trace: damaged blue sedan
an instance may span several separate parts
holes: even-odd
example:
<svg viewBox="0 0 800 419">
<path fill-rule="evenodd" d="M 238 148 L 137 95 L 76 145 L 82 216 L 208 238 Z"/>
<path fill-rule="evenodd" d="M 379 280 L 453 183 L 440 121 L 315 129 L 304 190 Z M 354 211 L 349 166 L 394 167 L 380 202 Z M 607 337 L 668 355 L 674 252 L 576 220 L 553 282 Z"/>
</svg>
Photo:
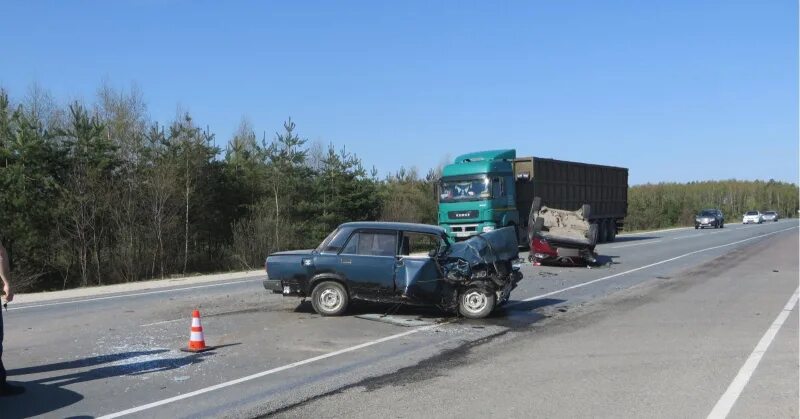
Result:
<svg viewBox="0 0 800 419">
<path fill-rule="evenodd" d="M 485 318 L 496 308 L 508 301 L 511 292 L 522 278 L 519 267 L 513 265 L 518 259 L 517 237 L 513 227 L 508 227 L 481 234 L 466 241 L 453 243 L 442 228 L 430 225 L 387 222 L 355 222 L 342 224 L 314 250 L 279 252 L 269 255 L 265 265 L 268 276 L 263 285 L 267 290 L 287 296 L 310 298 L 316 312 L 324 316 L 343 315 L 352 300 L 431 306 L 436 306 L 446 311 L 457 312 L 468 318 Z"/>
</svg>

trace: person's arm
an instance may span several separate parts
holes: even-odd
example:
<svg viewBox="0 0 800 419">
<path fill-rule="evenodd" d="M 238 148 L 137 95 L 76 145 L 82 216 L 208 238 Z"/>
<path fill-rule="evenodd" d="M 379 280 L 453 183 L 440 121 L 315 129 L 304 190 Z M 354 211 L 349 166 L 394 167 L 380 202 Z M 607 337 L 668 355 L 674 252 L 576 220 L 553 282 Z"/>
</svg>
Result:
<svg viewBox="0 0 800 419">
<path fill-rule="evenodd" d="M 3 246 L 0 242 L 0 279 L 3 283 L 3 287 L 4 297 L 5 302 L 12 302 L 14 295 L 11 286 L 10 282 L 11 278 L 10 265 L 8 255 L 5 248 Z"/>
</svg>

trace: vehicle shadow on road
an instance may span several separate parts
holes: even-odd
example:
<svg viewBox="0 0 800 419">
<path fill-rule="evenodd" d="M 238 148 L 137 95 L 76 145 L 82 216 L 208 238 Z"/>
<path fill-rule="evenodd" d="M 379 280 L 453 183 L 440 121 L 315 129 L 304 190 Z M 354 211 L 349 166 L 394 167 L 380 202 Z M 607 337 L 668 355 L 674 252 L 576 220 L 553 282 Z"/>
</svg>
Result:
<svg viewBox="0 0 800 419">
<path fill-rule="evenodd" d="M 22 368 L 11 369 L 6 371 L 8 376 L 14 376 L 31 374 L 62 370 L 73 369 L 120 361 L 126 359 L 143 356 L 148 356 L 163 353 L 168 351 L 168 349 L 157 349 L 157 350 L 125 352 L 103 355 L 68 361 Z"/>
<path fill-rule="evenodd" d="M 500 307 L 491 314 L 485 321 L 490 322 L 491 324 L 515 329 L 528 327 L 537 322 L 548 317 L 547 315 L 540 313 L 535 310 L 545 307 L 557 305 L 565 302 L 567 300 L 546 298 L 536 300 L 520 302 L 511 301 L 508 305 Z M 472 320 L 469 322 L 476 322 Z"/>
<path fill-rule="evenodd" d="M 636 241 L 658 239 L 662 237 L 663 236 L 648 236 L 644 235 L 642 236 L 616 236 L 613 243 L 620 243 Z"/>
<path fill-rule="evenodd" d="M 435 318 L 450 317 L 454 315 L 435 307 L 404 304 L 378 303 L 374 302 L 353 301 L 344 316 L 355 316 L 367 314 L 385 314 L 389 313 L 393 315 L 413 315 L 422 318 Z M 316 314 L 309 300 L 299 304 L 293 311 L 299 313 Z"/>
<path fill-rule="evenodd" d="M 0 410 L 2 418 L 6 419 L 27 418 L 46 414 L 73 404 L 78 402 L 84 398 L 82 394 L 66 389 L 62 388 L 57 385 L 48 385 L 32 382 L 33 383 L 8 381 L 12 384 L 25 386 L 26 392 L 18 396 L 0 398 Z"/>
<path fill-rule="evenodd" d="M 123 376 L 138 376 L 151 373 L 162 372 L 179 368 L 203 362 L 203 358 L 214 354 L 214 351 L 210 351 L 171 358 L 154 358 L 158 354 L 146 356 L 144 360 L 127 363 L 123 362 L 118 364 L 105 366 L 83 371 L 79 371 L 58 376 L 52 376 L 30 381 L 33 384 L 52 384 L 61 387 L 84 382 Z"/>
<path fill-rule="evenodd" d="M 614 260 L 620 257 L 615 255 L 614 256 L 610 255 L 599 255 L 595 258 L 596 262 L 591 267 L 601 267 L 603 266 L 619 264 L 621 262 L 617 262 Z"/>
</svg>

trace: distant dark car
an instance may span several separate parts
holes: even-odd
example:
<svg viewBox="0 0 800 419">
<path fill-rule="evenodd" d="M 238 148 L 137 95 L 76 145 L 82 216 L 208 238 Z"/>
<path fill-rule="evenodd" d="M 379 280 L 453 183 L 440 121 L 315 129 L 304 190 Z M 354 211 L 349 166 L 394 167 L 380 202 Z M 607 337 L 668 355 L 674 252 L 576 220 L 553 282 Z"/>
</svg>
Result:
<svg viewBox="0 0 800 419">
<path fill-rule="evenodd" d="M 724 216 L 722 212 L 717 209 L 703 209 L 695 218 L 695 224 L 694 222 L 695 229 L 702 228 L 710 227 L 717 228 L 724 228 Z"/>
<path fill-rule="evenodd" d="M 762 217 L 763 221 L 771 221 L 776 222 L 779 220 L 779 216 L 777 212 L 775 211 L 767 211 L 762 214 Z"/>
<path fill-rule="evenodd" d="M 266 260 L 267 279 L 263 282 L 266 289 L 286 296 L 309 297 L 316 312 L 324 316 L 342 315 L 352 299 L 388 303 L 435 306 L 451 311 L 457 311 L 467 318 L 482 318 L 488 316 L 494 308 L 506 302 L 522 275 L 513 264 L 518 258 L 518 245 L 515 229 L 508 227 L 481 234 L 463 242 L 453 243 L 442 228 L 430 225 L 381 222 L 343 223 L 314 250 L 280 252 L 271 254 Z"/>
</svg>

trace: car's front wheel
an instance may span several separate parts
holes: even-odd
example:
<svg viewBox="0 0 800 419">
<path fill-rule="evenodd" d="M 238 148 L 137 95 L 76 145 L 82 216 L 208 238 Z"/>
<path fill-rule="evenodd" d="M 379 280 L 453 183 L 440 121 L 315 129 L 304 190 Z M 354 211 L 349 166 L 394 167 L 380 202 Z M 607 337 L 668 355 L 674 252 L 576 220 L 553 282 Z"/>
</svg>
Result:
<svg viewBox="0 0 800 419">
<path fill-rule="evenodd" d="M 349 302 L 349 297 L 347 292 L 343 285 L 334 281 L 324 281 L 315 286 L 312 292 L 312 306 L 317 313 L 323 316 L 338 316 L 343 314 L 347 309 Z"/>
<path fill-rule="evenodd" d="M 496 296 L 494 292 L 490 292 L 481 288 L 474 287 L 470 287 L 461 294 L 459 302 L 459 310 L 460 314 L 467 318 L 474 319 L 479 319 L 487 317 L 491 313 L 495 307 L 496 301 Z"/>
</svg>

